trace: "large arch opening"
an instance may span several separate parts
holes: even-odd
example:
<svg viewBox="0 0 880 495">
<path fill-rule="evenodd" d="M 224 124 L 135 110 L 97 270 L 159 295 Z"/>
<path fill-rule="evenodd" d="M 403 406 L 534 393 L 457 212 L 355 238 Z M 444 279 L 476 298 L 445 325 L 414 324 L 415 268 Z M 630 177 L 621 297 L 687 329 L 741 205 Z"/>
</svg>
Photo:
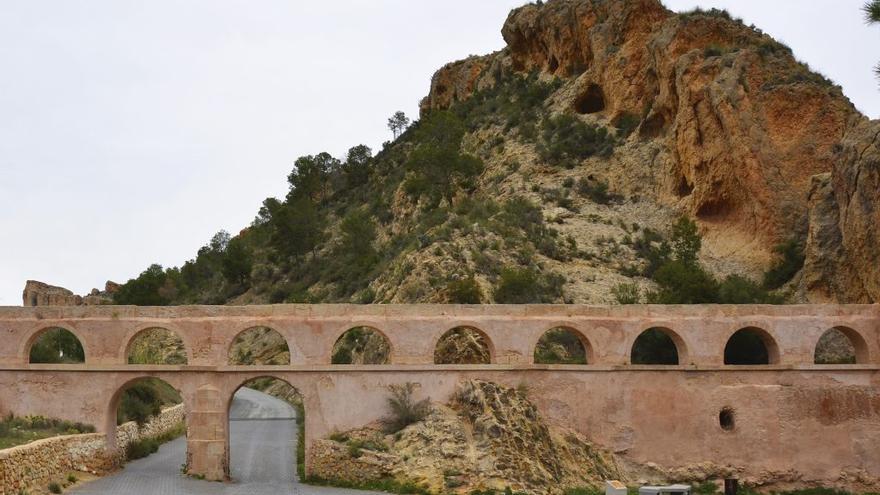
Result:
<svg viewBox="0 0 880 495">
<path fill-rule="evenodd" d="M 449 330 L 442 335 L 435 345 L 434 364 L 491 364 L 493 352 L 491 341 L 485 333 L 475 327 L 465 326 L 459 326 Z"/>
<path fill-rule="evenodd" d="M 778 364 L 780 359 L 778 346 L 772 336 L 765 330 L 755 327 L 749 327 L 738 330 L 730 337 L 724 349 L 724 365 L 761 365 Z"/>
<path fill-rule="evenodd" d="M 821 336 L 816 345 L 814 353 L 814 364 L 863 364 L 868 362 L 868 346 L 864 338 L 856 331 L 847 327 L 838 326 L 828 330 Z"/>
<path fill-rule="evenodd" d="M 183 340 L 176 332 L 160 327 L 154 327 L 139 331 L 130 341 L 126 350 L 126 357 L 128 364 L 184 365 L 188 362 L 186 350 Z"/>
<path fill-rule="evenodd" d="M 591 348 L 588 341 L 579 331 L 566 327 L 555 327 L 545 332 L 541 337 L 535 347 L 534 360 L 535 364 L 587 364 L 592 361 L 591 356 Z"/>
<path fill-rule="evenodd" d="M 52 327 L 41 330 L 33 336 L 28 348 L 29 362 L 36 364 L 78 364 L 85 363 L 85 352 L 82 344 L 75 334 L 68 330 L 60 327 Z"/>
<path fill-rule="evenodd" d="M 305 443 L 304 434 L 304 409 L 302 397 L 299 391 L 287 381 L 271 376 L 262 376 L 249 379 L 239 385 L 230 398 L 228 406 L 227 459 L 231 479 L 237 482 L 258 483 L 295 483 L 304 476 Z"/>
<path fill-rule="evenodd" d="M 687 360 L 687 349 L 681 337 L 670 329 L 662 327 L 654 327 L 646 330 L 637 337 L 632 346 L 630 358 L 633 365 L 677 365 Z"/>
<path fill-rule="evenodd" d="M 159 459 L 151 462 L 147 468 L 158 474 L 179 472 L 180 466 L 186 462 L 186 407 L 179 390 L 169 383 L 159 378 L 151 376 L 142 376 L 129 381 L 119 388 L 110 401 L 106 424 L 107 444 L 110 448 L 118 448 L 125 459 L 132 461 L 158 453 Z"/>
<path fill-rule="evenodd" d="M 239 333 L 231 343 L 228 354 L 228 365 L 290 365 L 290 351 L 286 339 L 277 331 L 268 327 L 259 326 L 249 328 Z"/>
<path fill-rule="evenodd" d="M 391 347 L 389 340 L 381 331 L 372 327 L 358 326 L 350 329 L 343 333 L 337 340 L 334 345 L 331 356 L 331 364 L 381 365 L 390 363 Z"/>
</svg>

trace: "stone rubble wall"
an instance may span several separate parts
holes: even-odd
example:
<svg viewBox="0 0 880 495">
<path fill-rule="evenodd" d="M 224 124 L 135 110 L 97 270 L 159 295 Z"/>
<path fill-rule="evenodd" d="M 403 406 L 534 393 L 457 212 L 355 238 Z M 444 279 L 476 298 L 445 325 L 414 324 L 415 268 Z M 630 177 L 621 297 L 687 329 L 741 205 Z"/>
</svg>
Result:
<svg viewBox="0 0 880 495">
<path fill-rule="evenodd" d="M 0 450 L 0 495 L 17 495 L 24 490 L 45 485 L 74 471 L 85 471 L 95 473 L 106 472 L 118 466 L 124 457 L 125 450 L 130 443 L 136 440 L 160 435 L 175 428 L 185 420 L 185 409 L 183 403 L 163 410 L 161 414 L 139 429 L 135 422 L 129 422 L 117 427 L 117 444 L 120 450 L 115 453 L 106 451 L 106 434 L 97 433 L 57 436 L 6 449 Z"/>
</svg>

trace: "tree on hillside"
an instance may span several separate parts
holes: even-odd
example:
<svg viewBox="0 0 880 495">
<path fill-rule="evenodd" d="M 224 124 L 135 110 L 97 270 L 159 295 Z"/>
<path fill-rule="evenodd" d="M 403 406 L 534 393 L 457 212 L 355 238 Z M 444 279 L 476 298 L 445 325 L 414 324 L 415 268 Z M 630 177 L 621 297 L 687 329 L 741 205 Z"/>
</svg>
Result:
<svg viewBox="0 0 880 495">
<path fill-rule="evenodd" d="M 370 164 L 372 160 L 372 151 L 367 145 L 359 145 L 349 149 L 345 162 L 342 167 L 345 174 L 346 186 L 350 188 L 365 184 L 369 178 L 370 168 Z"/>
<path fill-rule="evenodd" d="M 388 119 L 388 127 L 393 133 L 394 139 L 396 139 L 406 130 L 410 123 L 410 119 L 406 117 L 405 113 L 401 111 L 396 111 L 392 117 Z"/>
<path fill-rule="evenodd" d="M 246 284 L 250 278 L 251 271 L 253 266 L 253 260 L 250 252 L 243 241 L 239 236 L 230 240 L 227 245 L 222 262 L 222 272 L 225 279 L 231 283 Z"/>
<path fill-rule="evenodd" d="M 880 23 L 880 0 L 871 0 L 863 6 L 863 9 L 867 22 L 871 24 Z M 879 79 L 880 77 L 880 63 L 875 67 L 875 71 Z"/>
<path fill-rule="evenodd" d="M 146 306 L 161 306 L 168 305 L 170 301 L 167 297 L 163 296 L 161 289 L 165 286 L 167 277 L 162 265 L 154 264 L 139 275 L 138 278 L 129 280 L 126 284 L 122 285 L 113 297 L 116 304 Z"/>
<path fill-rule="evenodd" d="M 325 198 L 327 193 L 329 178 L 331 171 L 338 169 L 341 165 L 340 161 L 334 158 L 329 153 L 323 152 L 313 156 L 311 155 L 301 157 L 296 160 L 293 171 L 289 174 L 288 179 L 291 189 L 288 198 L 297 198 L 306 197 L 317 202 Z"/>
<path fill-rule="evenodd" d="M 322 239 L 322 233 L 320 215 L 315 204 L 308 195 L 300 197 L 293 198 L 281 207 L 273 214 L 271 222 L 273 229 L 270 239 L 270 243 L 277 252 L 287 256 L 298 257 L 311 252 L 315 254 L 317 247 Z"/>
<path fill-rule="evenodd" d="M 424 119 L 416 132 L 415 142 L 420 143 L 409 156 L 406 166 L 411 174 L 405 185 L 407 193 L 412 196 L 426 196 L 430 201 L 427 207 L 436 207 L 443 198 L 451 204 L 456 191 L 482 172 L 483 164 L 477 157 L 460 153 L 461 143 L 465 133 L 464 123 L 453 113 L 447 111 L 433 112 L 428 118 Z"/>
</svg>

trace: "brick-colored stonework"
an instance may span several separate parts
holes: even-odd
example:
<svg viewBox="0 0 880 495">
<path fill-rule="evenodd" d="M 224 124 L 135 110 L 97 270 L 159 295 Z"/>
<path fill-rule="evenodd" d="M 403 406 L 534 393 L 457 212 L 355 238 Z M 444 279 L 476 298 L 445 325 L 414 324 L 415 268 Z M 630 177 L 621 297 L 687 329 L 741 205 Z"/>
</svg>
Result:
<svg viewBox="0 0 880 495">
<path fill-rule="evenodd" d="M 409 382 L 419 383 L 419 394 L 445 403 L 459 381 L 479 378 L 512 387 L 525 384 L 544 418 L 576 429 L 598 445 L 642 463 L 653 462 L 667 470 L 687 470 L 700 463 L 723 467 L 752 478 L 779 473 L 816 483 L 880 487 L 880 362 L 880 306 L 585 306 L 283 305 L 275 306 L 138 308 L 134 307 L 0 308 L 0 413 L 39 414 L 100 425 L 111 447 L 115 442 L 115 413 L 120 391 L 132 380 L 155 375 L 179 389 L 187 407 L 189 471 L 217 480 L 228 475 L 228 409 L 233 394 L 247 380 L 268 375 L 288 381 L 302 393 L 306 412 L 306 449 L 317 439 L 385 417 L 388 385 Z M 273 328 L 287 339 L 292 364 L 279 366 L 227 366 L 229 347 L 237 334 L 258 325 Z M 188 366 L 127 366 L 125 350 L 139 331 L 156 326 L 179 333 L 187 348 Z M 365 366 L 329 365 L 333 344 L 342 333 L 355 326 L 371 326 L 387 337 L 391 348 L 390 364 Z M 458 325 L 479 328 L 490 342 L 491 365 L 433 365 L 433 350 L 442 333 Z M 40 365 L 27 363 L 29 346 L 42 329 L 62 326 L 78 336 L 85 350 L 85 365 Z M 588 346 L 589 365 L 533 365 L 534 345 L 545 331 L 561 325 L 577 331 Z M 678 346 L 680 366 L 638 366 L 629 364 L 633 342 L 645 329 L 664 327 Z M 773 363 L 765 366 L 724 366 L 723 350 L 731 335 L 745 327 L 762 329 Z M 830 328 L 844 328 L 854 341 L 858 359 L 855 365 L 814 365 L 813 356 L 817 340 Z M 736 427 L 729 432 L 719 426 L 719 411 L 733 408 Z"/>
<path fill-rule="evenodd" d="M 133 422 L 126 423 L 117 427 L 117 444 L 119 448 L 115 453 L 106 449 L 106 434 L 100 433 L 58 436 L 7 449 L 0 450 L 0 495 L 12 495 L 25 492 L 35 487 L 43 487 L 51 481 L 65 478 L 68 473 L 79 471 L 102 472 L 115 468 L 130 443 L 138 439 L 157 436 L 175 428 L 185 420 L 185 406 L 182 404 L 165 409 L 162 413 L 140 428 Z"/>
</svg>

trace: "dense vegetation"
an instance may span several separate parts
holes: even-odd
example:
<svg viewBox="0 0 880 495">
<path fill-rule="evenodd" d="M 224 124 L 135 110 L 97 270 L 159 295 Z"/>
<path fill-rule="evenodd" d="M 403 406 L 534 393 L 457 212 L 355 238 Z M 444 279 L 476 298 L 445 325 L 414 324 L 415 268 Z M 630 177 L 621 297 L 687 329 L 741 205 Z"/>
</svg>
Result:
<svg viewBox="0 0 880 495">
<path fill-rule="evenodd" d="M 639 274 L 654 281 L 658 288 L 643 295 L 646 301 L 653 304 L 782 304 L 784 299 L 770 290 L 780 287 L 790 280 L 803 264 L 802 248 L 794 241 L 782 245 L 776 250 L 782 257 L 767 273 L 763 285 L 740 275 L 730 275 L 719 281 L 701 265 L 698 258 L 702 245 L 702 239 L 694 222 L 682 216 L 672 227 L 669 239 L 665 239 L 662 235 L 645 228 L 640 237 L 632 241 L 632 247 L 644 261 Z M 623 284 L 613 290 L 620 304 L 634 304 L 642 302 L 642 296 L 635 284 Z"/>
</svg>

